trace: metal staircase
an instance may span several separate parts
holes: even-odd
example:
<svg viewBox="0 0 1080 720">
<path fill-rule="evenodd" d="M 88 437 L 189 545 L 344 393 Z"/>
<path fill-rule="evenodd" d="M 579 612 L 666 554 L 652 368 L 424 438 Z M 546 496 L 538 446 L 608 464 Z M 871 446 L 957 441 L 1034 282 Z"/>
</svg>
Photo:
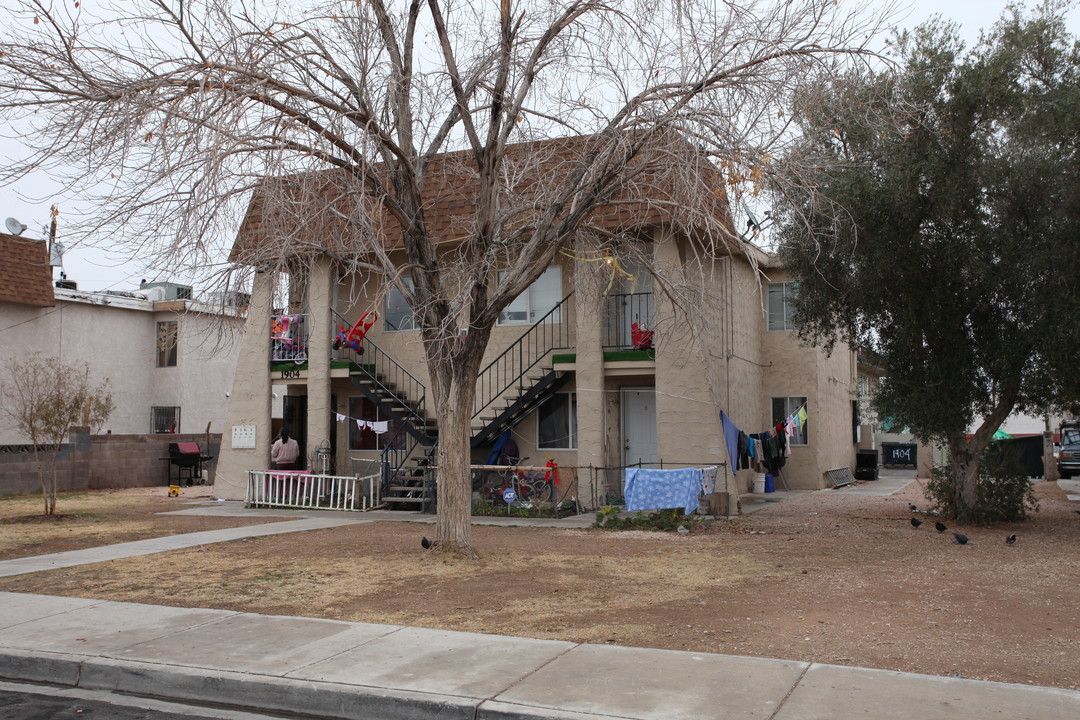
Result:
<svg viewBox="0 0 1080 720">
<path fill-rule="evenodd" d="M 569 308 L 570 293 L 534 324 L 513 344 L 484 368 L 478 377 L 472 427 L 472 446 L 477 447 L 490 443 L 504 430 L 513 426 L 569 381 L 569 374 L 554 371 L 552 356 L 556 350 L 573 348 L 572 331 L 573 323 L 562 316 Z"/>
<path fill-rule="evenodd" d="M 365 338 L 359 353 L 346 348 L 340 351 L 348 354 L 350 361 L 350 380 L 353 386 L 379 409 L 380 416 L 391 419 L 390 430 L 385 441 L 381 458 L 383 470 L 382 501 L 392 507 L 423 509 L 433 501 L 434 495 L 427 483 L 423 472 L 402 472 L 412 460 L 417 460 L 416 468 L 431 462 L 438 437 L 437 422 L 426 413 L 426 388 L 420 381 L 369 338 Z M 340 322 L 345 323 L 345 319 L 338 315 Z"/>
<path fill-rule="evenodd" d="M 360 354 L 350 350 L 350 379 L 354 387 L 378 407 L 381 415 L 392 419 L 391 430 L 381 455 L 384 471 L 382 501 L 393 509 L 431 509 L 435 499 L 431 473 L 424 471 L 425 465 L 433 465 L 438 438 L 438 425 L 426 412 L 426 386 L 371 340 L 365 337 Z M 556 350 L 572 348 L 572 323 L 561 314 L 567 312 L 570 293 L 565 297 L 502 353 L 484 368 L 478 376 L 470 444 L 475 448 L 492 442 L 505 429 L 513 426 L 566 383 L 570 375 L 554 371 L 551 357 Z"/>
</svg>

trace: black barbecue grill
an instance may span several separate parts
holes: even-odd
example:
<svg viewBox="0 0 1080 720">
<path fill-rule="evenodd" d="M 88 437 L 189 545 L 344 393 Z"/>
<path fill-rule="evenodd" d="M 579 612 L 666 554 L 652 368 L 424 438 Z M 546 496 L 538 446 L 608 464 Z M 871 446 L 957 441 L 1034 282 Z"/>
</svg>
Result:
<svg viewBox="0 0 1080 720">
<path fill-rule="evenodd" d="M 196 442 L 169 442 L 168 451 L 167 479 L 171 485 L 172 473 L 172 467 L 176 468 L 176 476 L 177 482 L 186 478 L 188 485 L 192 485 L 197 477 L 201 482 L 202 474 L 202 462 L 212 459 L 212 456 L 204 455 Z"/>
</svg>

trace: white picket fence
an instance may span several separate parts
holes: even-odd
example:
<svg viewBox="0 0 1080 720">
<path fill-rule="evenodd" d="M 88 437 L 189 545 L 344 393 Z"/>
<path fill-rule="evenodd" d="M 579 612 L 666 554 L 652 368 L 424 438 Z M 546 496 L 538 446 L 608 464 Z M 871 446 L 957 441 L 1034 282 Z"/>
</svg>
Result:
<svg viewBox="0 0 1080 720">
<path fill-rule="evenodd" d="M 381 502 L 381 474 L 353 477 L 311 474 L 305 471 L 257 471 L 249 470 L 245 503 L 252 506 L 355 511 L 367 511 L 379 506 Z"/>
</svg>

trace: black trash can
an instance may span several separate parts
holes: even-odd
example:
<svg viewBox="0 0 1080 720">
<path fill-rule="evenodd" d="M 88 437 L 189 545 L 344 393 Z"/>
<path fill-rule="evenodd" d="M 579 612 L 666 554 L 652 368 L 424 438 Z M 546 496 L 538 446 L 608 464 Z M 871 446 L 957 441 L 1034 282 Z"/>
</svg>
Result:
<svg viewBox="0 0 1080 720">
<path fill-rule="evenodd" d="M 878 479 L 878 452 L 874 449 L 863 449 L 856 452 L 856 465 L 854 477 L 859 480 L 874 480 Z"/>
</svg>

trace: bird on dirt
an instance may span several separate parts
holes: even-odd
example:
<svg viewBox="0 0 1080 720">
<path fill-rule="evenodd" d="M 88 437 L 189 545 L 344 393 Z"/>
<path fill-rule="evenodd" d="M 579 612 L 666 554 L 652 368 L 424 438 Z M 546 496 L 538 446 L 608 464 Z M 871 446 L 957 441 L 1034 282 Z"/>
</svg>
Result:
<svg viewBox="0 0 1080 720">
<path fill-rule="evenodd" d="M 935 528 L 940 534 L 944 532 L 949 528 L 943 523 L 938 520 L 935 524 Z"/>
<path fill-rule="evenodd" d="M 421 540 L 421 544 L 423 549 L 429 549 L 432 545 L 432 541 L 425 536 Z"/>
<path fill-rule="evenodd" d="M 1011 534 L 1006 537 L 1005 542 L 1007 545 L 1012 546 L 1016 544 L 1017 538 L 1016 534 Z"/>
<path fill-rule="evenodd" d="M 917 506 L 913 503 L 909 503 L 909 510 L 912 512 L 916 512 L 918 511 Z"/>
<path fill-rule="evenodd" d="M 921 526 L 922 522 L 922 521 L 917 518 L 913 517 L 910 520 L 911 525 L 915 528 L 919 528 Z"/>
<path fill-rule="evenodd" d="M 681 534 L 689 534 L 690 530 L 683 525 L 679 525 L 677 528 L 677 532 Z"/>
<path fill-rule="evenodd" d="M 958 544 L 963 545 L 967 544 L 969 542 L 969 538 L 965 535 L 961 533 L 957 532 L 952 532 Z"/>
</svg>

